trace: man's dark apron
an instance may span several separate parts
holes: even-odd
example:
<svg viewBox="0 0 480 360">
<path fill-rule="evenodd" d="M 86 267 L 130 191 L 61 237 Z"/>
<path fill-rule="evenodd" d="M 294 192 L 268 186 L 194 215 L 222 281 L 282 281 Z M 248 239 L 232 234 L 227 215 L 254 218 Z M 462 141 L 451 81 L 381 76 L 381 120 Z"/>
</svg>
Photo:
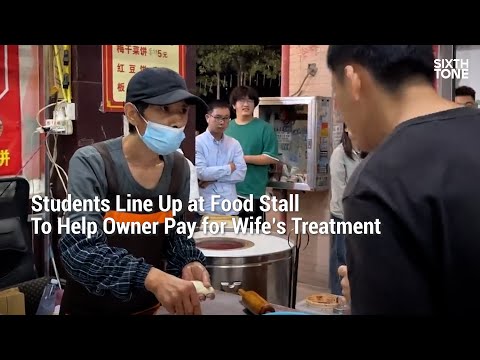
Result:
<svg viewBox="0 0 480 360">
<path fill-rule="evenodd" d="M 125 249 L 132 255 L 136 257 L 143 257 L 147 263 L 161 270 L 166 271 L 166 263 L 167 237 L 164 230 L 164 222 L 166 217 L 172 217 L 171 212 L 166 213 L 160 211 L 158 206 L 159 198 L 152 198 L 154 212 L 146 213 L 137 213 L 117 212 L 115 206 L 115 196 L 121 195 L 122 208 L 125 208 L 126 193 L 120 195 L 114 163 L 106 146 L 103 142 L 92 145 L 98 150 L 102 157 L 105 165 L 108 188 L 107 198 L 109 199 L 111 208 L 104 216 L 104 218 L 113 218 L 117 222 L 126 222 L 130 221 L 141 222 L 152 222 L 156 221 L 160 223 L 154 235 L 133 234 L 133 235 L 115 233 L 107 235 L 107 244 L 111 247 L 117 247 Z M 116 298 L 107 291 L 104 296 L 94 295 L 87 291 L 85 287 L 72 279 L 67 274 L 67 283 L 64 290 L 61 307 L 61 314 L 69 314 L 73 315 L 82 314 L 145 314 L 152 313 L 159 305 L 158 301 L 152 293 L 144 289 L 134 289 L 132 298 L 128 301 L 122 301 Z M 185 165 L 185 160 L 182 154 L 175 152 L 171 179 L 168 194 L 175 198 L 183 181 Z"/>
</svg>

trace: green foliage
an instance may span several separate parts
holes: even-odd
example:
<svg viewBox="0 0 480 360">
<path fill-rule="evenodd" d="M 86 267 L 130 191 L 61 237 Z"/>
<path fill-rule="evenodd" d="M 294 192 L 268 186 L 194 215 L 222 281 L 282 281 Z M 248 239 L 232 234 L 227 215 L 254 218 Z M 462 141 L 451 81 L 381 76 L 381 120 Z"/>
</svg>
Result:
<svg viewBox="0 0 480 360">
<path fill-rule="evenodd" d="M 217 94 L 219 94 L 220 87 L 229 87 L 225 78 L 226 73 L 231 74 L 236 74 L 236 85 L 245 85 L 247 80 L 259 75 L 268 79 L 276 79 L 280 76 L 281 62 L 281 56 L 277 48 L 267 45 L 199 45 L 197 48 L 197 60 L 199 76 L 197 76 L 197 83 L 199 94 L 205 96 L 217 89 Z"/>
</svg>

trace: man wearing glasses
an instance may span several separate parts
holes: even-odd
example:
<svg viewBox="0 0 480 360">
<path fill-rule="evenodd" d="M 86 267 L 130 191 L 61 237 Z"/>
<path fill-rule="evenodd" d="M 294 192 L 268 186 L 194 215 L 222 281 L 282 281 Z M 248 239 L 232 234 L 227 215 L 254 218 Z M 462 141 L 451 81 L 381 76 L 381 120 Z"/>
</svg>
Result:
<svg viewBox="0 0 480 360">
<path fill-rule="evenodd" d="M 257 91 L 250 87 L 244 86 L 240 86 L 232 90 L 230 97 L 230 103 L 236 112 L 236 119 L 231 121 L 225 133 L 239 141 L 245 154 L 244 158 L 247 164 L 247 173 L 244 181 L 237 184 L 237 191 L 240 198 L 248 198 L 253 195 L 254 202 L 254 206 L 253 212 L 243 211 L 238 215 L 245 218 L 252 216 L 254 221 L 259 217 L 265 222 L 265 215 L 261 208 L 260 197 L 266 194 L 266 190 L 268 179 L 269 165 L 279 162 L 277 137 L 272 126 L 265 121 L 254 117 L 253 114 L 255 108 L 259 103 L 259 97 Z"/>
<path fill-rule="evenodd" d="M 199 184 L 199 188 L 200 195 L 204 200 L 203 210 L 205 214 L 235 215 L 239 214 L 231 206 L 233 201 L 237 199 L 236 184 L 244 180 L 247 170 L 247 166 L 244 159 L 244 154 L 241 146 L 239 142 L 233 138 L 224 134 L 230 120 L 230 111 L 228 102 L 217 100 L 210 103 L 206 116 L 206 120 L 208 124 L 206 131 L 196 137 L 196 153 L 195 162 Z M 222 209 L 222 201 L 225 205 Z"/>
</svg>

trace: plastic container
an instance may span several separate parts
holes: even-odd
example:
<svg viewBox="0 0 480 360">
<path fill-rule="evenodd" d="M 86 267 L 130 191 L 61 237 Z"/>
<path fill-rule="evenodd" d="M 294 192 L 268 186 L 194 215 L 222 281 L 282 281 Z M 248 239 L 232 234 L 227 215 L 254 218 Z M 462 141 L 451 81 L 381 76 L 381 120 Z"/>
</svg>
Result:
<svg viewBox="0 0 480 360">
<path fill-rule="evenodd" d="M 307 305 L 306 300 L 302 300 L 296 304 L 295 309 L 311 315 L 331 315 L 334 313 L 332 312 L 324 309 L 312 307 Z"/>
<path fill-rule="evenodd" d="M 305 300 L 305 304 L 308 308 L 312 310 L 330 314 L 334 314 L 334 309 L 341 305 L 341 300 L 339 296 L 333 294 L 327 293 L 321 293 L 319 294 L 315 294 L 308 296 Z"/>
</svg>

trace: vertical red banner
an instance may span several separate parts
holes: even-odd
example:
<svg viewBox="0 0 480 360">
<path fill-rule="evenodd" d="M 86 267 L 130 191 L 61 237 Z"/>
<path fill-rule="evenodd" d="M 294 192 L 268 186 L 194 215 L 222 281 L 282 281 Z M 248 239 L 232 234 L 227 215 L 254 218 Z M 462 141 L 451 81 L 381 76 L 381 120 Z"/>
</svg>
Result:
<svg viewBox="0 0 480 360">
<path fill-rule="evenodd" d="M 20 173 L 22 165 L 21 107 L 20 102 L 19 63 L 19 50 L 17 45 L 0 45 L 0 176 L 14 176 Z"/>
</svg>

